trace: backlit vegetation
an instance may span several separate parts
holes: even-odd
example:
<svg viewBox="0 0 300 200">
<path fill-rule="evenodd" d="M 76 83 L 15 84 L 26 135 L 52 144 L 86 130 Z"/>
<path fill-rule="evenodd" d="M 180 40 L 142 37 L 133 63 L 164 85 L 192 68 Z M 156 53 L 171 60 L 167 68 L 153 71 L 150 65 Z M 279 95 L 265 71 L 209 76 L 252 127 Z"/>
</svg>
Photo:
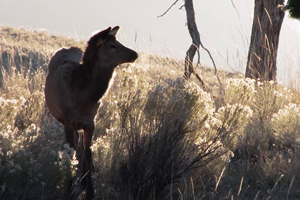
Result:
<svg viewBox="0 0 300 200">
<path fill-rule="evenodd" d="M 212 70 L 202 67 L 200 70 L 207 88 L 202 89 L 196 79 L 187 81 L 183 79 L 183 62 L 172 59 L 141 53 L 139 60 L 133 64 L 120 66 L 117 70 L 114 82 L 109 92 L 103 100 L 97 118 L 96 128 L 92 146 L 94 165 L 93 177 L 96 199 L 298 199 L 300 195 L 299 183 L 300 179 L 300 136 L 300 113 L 299 94 L 273 82 L 259 82 L 236 75 L 220 72 L 225 94 L 220 89 Z M 51 35 L 41 32 L 35 32 L 1 27 L 0 48 L 1 77 L 0 102 L 0 199 L 64 199 L 65 188 L 70 177 L 76 179 L 77 163 L 72 157 L 72 150 L 65 143 L 63 128 L 49 113 L 45 105 L 43 89 L 49 60 L 56 50 L 64 46 L 68 47 L 74 45 L 84 48 L 85 42 Z M 74 199 L 84 199 L 83 193 L 74 185 Z"/>
</svg>

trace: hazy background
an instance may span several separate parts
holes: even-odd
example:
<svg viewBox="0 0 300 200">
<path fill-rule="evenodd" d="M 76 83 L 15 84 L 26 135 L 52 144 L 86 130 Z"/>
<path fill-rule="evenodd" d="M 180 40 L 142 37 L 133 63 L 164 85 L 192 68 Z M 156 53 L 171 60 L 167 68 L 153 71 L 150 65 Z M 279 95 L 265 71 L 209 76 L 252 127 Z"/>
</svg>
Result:
<svg viewBox="0 0 300 200">
<path fill-rule="evenodd" d="M 88 39 L 91 34 L 97 30 L 101 30 L 111 26 L 120 25 L 121 29 L 118 36 L 121 42 L 137 50 L 166 56 L 170 56 L 183 59 L 186 51 L 189 48 L 191 41 L 186 25 L 186 17 L 185 10 L 179 8 L 183 5 L 183 1 L 179 1 L 164 17 L 158 18 L 175 0 L 113 0 L 107 1 L 93 0 L 0 0 L 0 25 L 19 27 L 36 30 L 45 30 L 53 34 L 75 37 L 82 39 Z M 196 14 L 196 20 L 203 44 L 210 50 L 217 63 L 217 67 L 229 70 L 236 70 L 244 73 L 251 32 L 254 0 L 233 0 L 236 10 L 232 5 L 231 0 L 194 0 L 194 6 Z M 278 59 L 278 80 L 283 81 L 288 84 L 294 83 L 298 84 L 300 63 L 298 60 L 300 53 L 299 49 L 300 41 L 300 21 L 292 20 L 286 15 L 281 32 Z M 210 66 L 212 65 L 205 52 L 201 50 L 201 63 Z"/>
</svg>

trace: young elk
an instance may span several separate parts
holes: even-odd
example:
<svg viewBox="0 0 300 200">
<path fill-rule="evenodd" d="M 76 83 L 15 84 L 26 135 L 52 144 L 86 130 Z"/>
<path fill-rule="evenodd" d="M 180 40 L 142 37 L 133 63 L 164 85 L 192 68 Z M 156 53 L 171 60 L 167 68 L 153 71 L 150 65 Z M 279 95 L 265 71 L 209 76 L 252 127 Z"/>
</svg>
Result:
<svg viewBox="0 0 300 200">
<path fill-rule="evenodd" d="M 94 128 L 94 119 L 97 113 L 100 98 L 104 95 L 107 90 L 115 68 L 122 63 L 133 62 L 138 58 L 138 54 L 134 51 L 124 46 L 116 40 L 115 36 L 120 28 L 117 26 L 112 29 L 110 27 L 92 36 L 88 42 L 88 45 L 84 53 L 79 49 L 73 46 L 69 49 L 62 49 L 56 52 L 54 56 L 52 57 L 48 66 L 49 70 L 45 85 L 45 93 L 46 103 L 50 112 L 57 120 L 63 124 L 67 143 L 76 150 L 78 143 L 78 130 L 83 129 L 83 176 L 83 185 L 85 186 L 87 199 L 93 199 L 94 193 L 91 176 L 92 154 L 90 149 Z"/>
</svg>

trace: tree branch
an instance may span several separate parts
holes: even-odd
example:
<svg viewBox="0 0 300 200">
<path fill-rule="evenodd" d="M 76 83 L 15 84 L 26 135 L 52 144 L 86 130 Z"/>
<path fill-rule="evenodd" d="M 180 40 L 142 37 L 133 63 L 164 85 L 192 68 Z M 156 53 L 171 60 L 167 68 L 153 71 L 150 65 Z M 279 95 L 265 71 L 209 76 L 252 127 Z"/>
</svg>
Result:
<svg viewBox="0 0 300 200">
<path fill-rule="evenodd" d="M 157 16 L 157 18 L 162 17 L 176 4 L 179 0 L 176 0 L 162 15 Z"/>
<path fill-rule="evenodd" d="M 186 53 L 185 62 L 185 69 L 184 76 L 187 80 L 188 79 L 190 78 L 191 74 L 194 74 L 198 80 L 199 80 L 203 87 L 205 87 L 205 85 L 203 81 L 199 75 L 195 72 L 193 65 L 193 59 L 195 55 L 196 51 L 197 52 L 198 58 L 197 65 L 200 64 L 200 55 L 199 46 L 201 46 L 208 54 L 213 64 L 215 70 L 215 74 L 220 85 L 222 91 L 225 93 L 223 87 L 223 86 L 218 76 L 217 69 L 216 65 L 212 56 L 210 52 L 207 48 L 205 48 L 200 39 L 200 35 L 195 21 L 195 15 L 193 3 L 193 0 L 185 0 L 185 2 L 184 6 L 186 10 L 187 20 L 187 24 L 190 35 L 192 39 L 192 43 L 190 47 Z M 163 14 L 158 16 L 158 18 L 163 16 L 180 0 L 176 0 Z M 231 0 L 231 1 L 234 7 L 233 1 Z"/>
<path fill-rule="evenodd" d="M 193 67 L 193 59 L 196 52 L 197 50 L 198 58 L 198 65 L 200 62 L 200 57 L 199 46 L 201 46 L 208 54 L 213 64 L 215 70 L 215 74 L 220 85 L 222 92 L 224 93 L 223 85 L 222 84 L 218 76 L 217 69 L 216 65 L 212 56 L 210 52 L 207 48 L 205 48 L 201 41 L 200 36 L 195 20 L 195 15 L 193 3 L 193 0 L 185 0 L 185 5 L 187 17 L 187 23 L 189 32 L 192 39 L 192 44 L 186 54 L 185 63 L 185 70 L 184 77 L 188 79 L 188 77 L 189 79 L 191 74 L 195 74 L 195 75 L 202 85 L 204 86 L 204 82 L 203 81 L 200 77 L 195 71 Z"/>
<path fill-rule="evenodd" d="M 217 68 L 214 60 L 209 50 L 203 46 L 202 42 L 200 40 L 200 44 L 203 49 L 207 52 L 213 64 L 215 70 L 215 74 L 220 85 L 221 91 L 222 89 L 223 94 L 225 94 L 225 92 L 223 88 L 223 86 L 219 78 Z"/>
<path fill-rule="evenodd" d="M 203 81 L 199 75 L 195 72 L 193 65 L 193 59 L 196 52 L 197 50 L 198 58 L 198 63 L 200 63 L 200 55 L 199 50 L 200 40 L 200 36 L 195 20 L 195 14 L 192 0 L 185 0 L 185 6 L 187 18 L 187 24 L 190 35 L 192 39 L 192 43 L 190 47 L 186 53 L 185 62 L 185 70 L 184 77 L 187 79 L 191 78 L 190 77 L 193 73 L 204 87 L 205 85 Z"/>
</svg>

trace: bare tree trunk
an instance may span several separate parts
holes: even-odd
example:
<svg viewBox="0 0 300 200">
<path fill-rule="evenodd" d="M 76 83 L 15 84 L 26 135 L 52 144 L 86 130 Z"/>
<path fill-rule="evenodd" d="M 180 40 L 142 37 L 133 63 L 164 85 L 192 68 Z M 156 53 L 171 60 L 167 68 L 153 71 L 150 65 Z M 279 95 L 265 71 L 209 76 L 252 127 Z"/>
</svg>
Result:
<svg viewBox="0 0 300 200">
<path fill-rule="evenodd" d="M 282 9 L 278 8 L 278 5 L 284 4 L 284 0 L 255 0 L 254 14 L 253 21 L 251 39 L 248 55 L 248 58 L 245 76 L 250 78 L 259 79 L 263 81 L 267 81 L 272 80 L 276 81 L 277 73 L 277 67 L 276 63 L 277 57 L 277 52 L 279 41 L 279 37 L 281 28 L 285 13 Z"/>
<path fill-rule="evenodd" d="M 192 39 L 192 43 L 190 47 L 186 53 L 185 62 L 185 69 L 184 76 L 187 80 L 188 79 L 190 78 L 191 74 L 194 74 L 199 81 L 205 89 L 205 85 L 203 81 L 199 75 L 195 72 L 193 65 L 193 59 L 195 55 L 196 51 L 198 54 L 198 65 L 200 62 L 200 56 L 199 47 L 201 46 L 208 54 L 213 64 L 215 70 L 215 74 L 217 78 L 220 85 L 222 91 L 224 92 L 222 84 L 218 76 L 217 72 L 217 68 L 213 58 L 210 52 L 207 48 L 205 48 L 200 39 L 200 35 L 196 24 L 195 17 L 195 13 L 193 4 L 193 0 L 184 0 L 185 3 L 184 6 L 186 10 L 187 20 L 187 24 L 190 35 Z M 157 17 L 161 17 L 165 15 L 179 0 L 177 0 L 162 14 Z"/>
<path fill-rule="evenodd" d="M 193 0 L 185 0 L 185 6 L 187 17 L 187 24 L 190 35 L 192 39 L 192 43 L 190 47 L 186 53 L 185 64 L 185 71 L 184 75 L 186 79 L 190 78 L 191 74 L 195 74 L 197 78 L 201 83 L 203 86 L 204 84 L 204 82 L 203 81 L 197 73 L 195 73 L 193 66 L 193 59 L 197 50 L 198 54 L 198 64 L 199 62 L 200 56 L 199 52 L 200 40 L 200 36 L 196 23 L 195 19 L 195 15 L 193 3 Z"/>
</svg>

